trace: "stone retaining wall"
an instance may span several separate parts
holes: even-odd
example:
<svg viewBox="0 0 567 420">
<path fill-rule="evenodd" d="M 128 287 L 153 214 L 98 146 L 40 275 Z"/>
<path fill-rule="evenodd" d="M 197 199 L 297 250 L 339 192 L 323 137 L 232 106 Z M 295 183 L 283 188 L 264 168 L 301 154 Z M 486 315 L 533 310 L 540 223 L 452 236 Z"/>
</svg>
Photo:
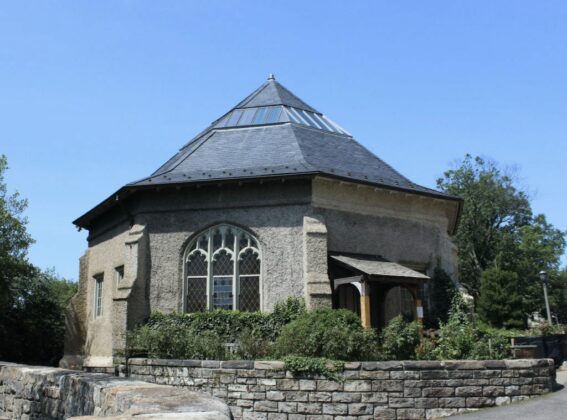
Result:
<svg viewBox="0 0 567 420">
<path fill-rule="evenodd" d="M 187 419 L 230 420 L 230 411 L 225 403 L 208 395 L 185 389 L 120 378 L 104 374 L 99 374 L 45 367 L 36 367 L 0 362 L 0 419 L 66 419 L 75 416 L 89 416 L 83 418 L 108 417 L 118 416 L 122 419 L 138 418 L 141 414 L 146 418 L 156 418 L 171 417 Z"/>
<path fill-rule="evenodd" d="M 227 401 L 236 419 L 288 420 L 309 420 L 417 419 L 441 417 L 522 400 L 549 392 L 554 384 L 555 370 L 552 359 L 491 361 L 444 361 L 346 362 L 341 381 L 337 382 L 319 376 L 295 377 L 286 370 L 283 361 L 221 361 L 136 359 L 130 359 L 127 368 L 131 378 L 203 391 Z"/>
</svg>

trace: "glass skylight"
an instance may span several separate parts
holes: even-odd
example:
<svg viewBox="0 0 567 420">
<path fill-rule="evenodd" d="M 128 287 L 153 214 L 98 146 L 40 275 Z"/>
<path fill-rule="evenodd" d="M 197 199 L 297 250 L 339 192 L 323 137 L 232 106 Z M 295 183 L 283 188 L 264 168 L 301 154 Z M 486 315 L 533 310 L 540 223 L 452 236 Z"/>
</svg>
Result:
<svg viewBox="0 0 567 420">
<path fill-rule="evenodd" d="M 235 109 L 216 123 L 214 128 L 222 128 L 263 125 L 290 122 L 315 128 L 331 132 L 349 135 L 350 134 L 324 116 L 323 115 L 300 109 L 286 106 L 275 106 L 259 107 L 240 109 Z"/>
</svg>

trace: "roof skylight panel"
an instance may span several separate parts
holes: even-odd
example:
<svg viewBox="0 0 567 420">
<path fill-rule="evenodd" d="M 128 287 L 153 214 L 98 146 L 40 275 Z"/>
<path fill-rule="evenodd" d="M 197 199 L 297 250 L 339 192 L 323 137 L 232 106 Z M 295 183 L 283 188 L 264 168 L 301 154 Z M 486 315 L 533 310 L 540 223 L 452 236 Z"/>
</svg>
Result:
<svg viewBox="0 0 567 420">
<path fill-rule="evenodd" d="M 249 125 L 251 125 L 255 113 L 257 109 L 258 108 L 248 108 L 246 109 L 245 109 L 242 115 L 242 116 L 238 122 L 238 126 Z"/>
<path fill-rule="evenodd" d="M 234 110 L 231 115 L 227 122 L 226 126 L 236 126 L 242 114 L 242 111 L 240 110 Z"/>
<path fill-rule="evenodd" d="M 262 108 L 258 108 L 254 116 L 252 123 L 254 125 L 259 125 L 264 123 L 265 121 L 266 114 L 268 109 L 265 107 L 260 107 Z"/>
<path fill-rule="evenodd" d="M 325 129 L 332 132 L 335 131 L 331 124 L 328 124 L 320 115 L 316 114 L 313 113 L 312 116 L 323 128 L 324 129 Z"/>
<path fill-rule="evenodd" d="M 274 123 L 279 122 L 281 112 L 282 108 L 281 106 L 275 106 L 277 107 L 272 107 L 268 108 L 268 112 L 266 114 L 265 123 Z"/>
</svg>

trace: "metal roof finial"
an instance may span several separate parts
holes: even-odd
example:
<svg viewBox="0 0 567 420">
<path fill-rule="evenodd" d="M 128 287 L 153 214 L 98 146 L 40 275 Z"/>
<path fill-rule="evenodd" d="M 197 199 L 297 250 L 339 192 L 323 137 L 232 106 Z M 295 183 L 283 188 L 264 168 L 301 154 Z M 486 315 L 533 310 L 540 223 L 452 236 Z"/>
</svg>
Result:
<svg viewBox="0 0 567 420">
<path fill-rule="evenodd" d="M 268 77 L 268 80 L 275 80 L 275 77 L 273 73 L 270 73 Z"/>
</svg>

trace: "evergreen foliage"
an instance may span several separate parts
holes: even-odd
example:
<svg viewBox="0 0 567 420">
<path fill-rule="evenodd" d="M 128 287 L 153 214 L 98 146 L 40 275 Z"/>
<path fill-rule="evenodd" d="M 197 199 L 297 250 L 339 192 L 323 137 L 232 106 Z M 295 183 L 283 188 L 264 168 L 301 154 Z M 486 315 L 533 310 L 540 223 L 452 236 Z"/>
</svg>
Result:
<svg viewBox="0 0 567 420">
<path fill-rule="evenodd" d="M 482 273 L 480 295 L 477 306 L 478 314 L 483 321 L 493 326 L 500 328 L 525 328 L 526 324 L 525 318 L 525 314 L 522 309 L 522 297 L 521 292 L 518 288 L 519 281 L 518 276 L 515 272 L 503 270 L 496 268 L 489 268 Z"/>
<path fill-rule="evenodd" d="M 436 267 L 430 283 L 431 285 L 428 291 L 429 301 L 429 310 L 425 318 L 426 324 L 428 328 L 438 328 L 441 321 L 442 322 L 446 322 L 448 318 L 452 299 L 457 291 L 454 283 L 450 276 L 445 271 L 439 267 Z"/>
<path fill-rule="evenodd" d="M 76 284 L 59 278 L 53 272 L 43 272 L 31 264 L 27 259 L 27 251 L 33 240 L 27 230 L 27 221 L 23 214 L 27 206 L 27 200 L 20 198 L 19 193 L 8 194 L 4 176 L 8 167 L 6 156 L 0 156 L 0 360 L 40 365 L 56 365 L 63 354 L 64 326 L 64 310 L 70 299 L 76 291 Z"/>
</svg>

